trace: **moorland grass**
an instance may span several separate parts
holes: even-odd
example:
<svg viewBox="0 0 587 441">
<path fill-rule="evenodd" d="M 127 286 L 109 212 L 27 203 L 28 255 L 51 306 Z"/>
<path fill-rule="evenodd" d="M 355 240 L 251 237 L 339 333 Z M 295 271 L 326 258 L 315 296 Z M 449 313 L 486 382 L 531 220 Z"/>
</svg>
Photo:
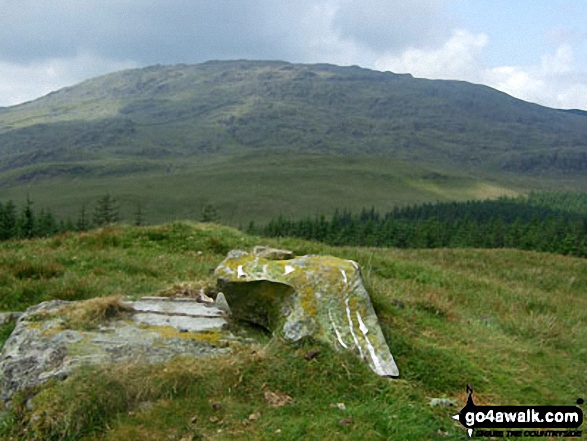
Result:
<svg viewBox="0 0 587 441">
<path fill-rule="evenodd" d="M 412 250 L 336 247 L 294 239 L 265 239 L 244 234 L 234 229 L 207 224 L 174 223 L 156 227 L 113 227 L 82 234 L 67 234 L 44 240 L 9 242 L 0 245 L 0 297 L 3 309 L 19 309 L 51 298 L 81 299 L 122 294 L 134 297 L 155 293 L 182 282 L 213 283 L 212 271 L 230 248 L 250 249 L 258 243 L 292 249 L 296 254 L 327 253 L 358 261 L 386 337 L 401 373 L 399 381 L 376 377 L 350 354 L 338 353 L 311 340 L 295 345 L 275 339 L 231 356 L 194 361 L 176 360 L 156 366 L 126 365 L 82 370 L 62 383 L 50 383 L 34 400 L 34 411 L 18 404 L 3 420 L 2 433 L 6 439 L 139 439 L 143 440 L 174 439 L 399 439 L 468 439 L 464 430 L 449 417 L 461 408 L 429 407 L 430 398 L 451 398 L 464 406 L 466 384 L 474 386 L 476 404 L 573 404 L 587 392 L 587 260 L 536 252 L 462 249 Z M 291 396 L 293 403 L 274 408 L 264 397 L 266 391 Z M 303 355 L 317 349 L 318 357 L 307 361 Z M 339 409 L 335 404 L 344 402 L 346 410 Z"/>
<path fill-rule="evenodd" d="M 28 195 L 33 200 L 36 209 L 50 209 L 58 219 L 77 219 L 84 204 L 90 215 L 100 197 L 109 194 L 119 202 L 122 219 L 130 223 L 134 221 L 137 204 L 141 204 L 145 222 L 153 224 L 183 219 L 200 220 L 205 204 L 213 204 L 223 224 L 247 226 L 250 221 L 265 222 L 282 214 L 287 218 L 301 218 L 323 214 L 330 215 L 338 208 L 358 211 L 362 208 L 374 206 L 382 213 L 399 206 L 428 202 L 496 198 L 500 196 L 514 196 L 531 188 L 519 183 L 493 181 L 479 176 L 472 176 L 456 171 L 438 173 L 434 168 L 423 167 L 386 157 L 345 157 L 330 155 L 305 155 L 293 152 L 263 152 L 255 154 L 217 155 L 174 163 L 162 163 L 158 169 L 140 172 L 101 174 L 101 169 L 115 169 L 118 165 L 106 162 L 98 167 L 96 172 L 85 171 L 81 174 L 61 174 L 50 179 L 37 167 L 32 167 L 26 174 L 40 176 L 30 181 L 24 181 L 14 172 L 0 173 L 0 201 L 13 200 L 20 207 Z M 54 164 L 42 167 L 57 169 Z"/>
</svg>

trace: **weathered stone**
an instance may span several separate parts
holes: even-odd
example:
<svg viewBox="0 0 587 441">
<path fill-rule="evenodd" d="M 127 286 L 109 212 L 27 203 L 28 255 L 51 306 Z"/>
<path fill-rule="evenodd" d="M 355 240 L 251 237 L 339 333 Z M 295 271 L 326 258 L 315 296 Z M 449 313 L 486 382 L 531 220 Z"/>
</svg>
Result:
<svg viewBox="0 0 587 441">
<path fill-rule="evenodd" d="M 201 292 L 197 297 L 197 302 L 207 304 L 213 304 L 215 303 L 214 299 L 213 299 L 205 294 L 206 293 Z"/>
<path fill-rule="evenodd" d="M 133 302 L 129 301 L 124 304 L 131 306 L 135 311 L 157 313 L 169 315 L 179 315 L 191 317 L 220 317 L 224 316 L 224 312 L 212 306 L 194 301 L 194 299 L 172 299 L 163 297 L 156 300 L 152 298 L 146 299 L 144 298 Z"/>
<path fill-rule="evenodd" d="M 219 292 L 215 300 L 215 306 L 219 309 L 230 315 L 231 314 L 231 310 L 229 305 L 226 299 L 224 294 L 221 292 Z"/>
<path fill-rule="evenodd" d="M 441 406 L 446 407 L 453 406 L 457 406 L 457 402 L 453 400 L 448 398 L 433 398 L 429 400 L 429 405 L 432 407 L 436 407 Z"/>
<path fill-rule="evenodd" d="M 262 326 L 274 333 L 294 341 L 310 335 L 335 347 L 352 351 L 366 361 L 374 372 L 383 376 L 398 376 L 399 372 L 381 330 L 369 296 L 363 285 L 358 264 L 353 261 L 327 256 L 308 255 L 289 260 L 270 260 L 234 249 L 215 270 L 219 287 L 225 295 L 235 318 L 252 322 Z"/>
<path fill-rule="evenodd" d="M 67 329 L 62 315 L 63 307 L 81 303 L 58 301 L 45 302 L 28 309 L 18 321 L 15 329 L 7 341 L 0 356 L 0 400 L 6 403 L 18 391 L 43 384 L 50 379 L 64 379 L 80 366 L 90 364 L 100 364 L 138 360 L 148 363 L 162 362 L 179 355 L 199 356 L 230 351 L 229 343 L 240 340 L 224 330 L 226 323 L 225 312 L 213 306 L 185 300 L 161 299 L 150 299 L 133 302 L 124 302 L 135 310 L 130 317 L 108 321 L 91 330 Z"/>
<path fill-rule="evenodd" d="M 5 313 L 0 313 L 0 326 L 2 326 L 14 321 L 15 321 L 24 313 L 20 312 L 3 312 Z"/>
<path fill-rule="evenodd" d="M 259 257 L 269 260 L 286 260 L 293 259 L 295 256 L 293 252 L 288 250 L 277 249 L 265 246 L 256 246 L 253 251 L 253 254 Z"/>
<path fill-rule="evenodd" d="M 216 318 L 194 319 L 193 317 L 185 316 L 170 316 L 162 314 L 149 313 L 134 314 L 134 320 L 137 324 L 147 326 L 170 326 L 180 330 L 183 332 L 196 332 L 209 331 L 217 329 L 222 329 L 227 323 L 224 318 Z"/>
</svg>

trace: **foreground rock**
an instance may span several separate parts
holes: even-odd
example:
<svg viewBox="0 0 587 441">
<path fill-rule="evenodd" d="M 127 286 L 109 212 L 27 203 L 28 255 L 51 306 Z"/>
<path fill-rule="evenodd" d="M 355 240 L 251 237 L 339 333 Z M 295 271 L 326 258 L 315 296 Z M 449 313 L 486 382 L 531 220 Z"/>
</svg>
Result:
<svg viewBox="0 0 587 441">
<path fill-rule="evenodd" d="M 353 261 L 327 256 L 309 255 L 286 260 L 275 260 L 264 258 L 268 254 L 266 248 L 263 253 L 249 253 L 237 250 L 231 251 L 215 271 L 220 289 L 224 294 L 235 318 L 252 322 L 288 339 L 296 341 L 308 335 L 336 347 L 355 352 L 360 358 L 366 361 L 374 372 L 382 376 L 398 376 L 399 372 L 381 330 L 369 296 L 363 285 L 358 264 Z"/>
<path fill-rule="evenodd" d="M 0 326 L 3 326 L 7 324 L 16 321 L 21 315 L 22 317 L 22 312 L 3 312 L 5 313 L 0 313 Z"/>
<path fill-rule="evenodd" d="M 253 251 L 255 255 L 268 260 L 286 260 L 293 259 L 295 256 L 293 252 L 288 250 L 277 249 L 265 246 L 256 246 Z"/>
<path fill-rule="evenodd" d="M 19 318 L 15 329 L 5 345 L 0 358 L 0 399 L 7 403 L 16 392 L 43 384 L 50 379 L 64 379 L 75 369 L 83 365 L 131 361 L 139 361 L 149 363 L 162 362 L 179 355 L 201 356 L 229 351 L 231 344 L 239 340 L 226 330 L 226 313 L 212 305 L 204 305 L 193 300 L 158 298 L 150 298 L 134 302 L 123 302 L 123 313 L 95 326 L 71 326 L 67 315 L 81 310 L 87 302 L 73 302 L 55 301 L 45 302 L 30 308 Z"/>
</svg>

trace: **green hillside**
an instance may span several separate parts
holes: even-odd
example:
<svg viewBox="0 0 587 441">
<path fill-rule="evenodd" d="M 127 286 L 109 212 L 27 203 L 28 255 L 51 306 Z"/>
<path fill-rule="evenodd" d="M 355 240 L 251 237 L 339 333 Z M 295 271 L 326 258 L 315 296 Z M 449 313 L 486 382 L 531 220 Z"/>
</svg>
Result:
<svg viewBox="0 0 587 441">
<path fill-rule="evenodd" d="M 4 439 L 196 440 L 201 439 L 302 439 L 341 440 L 389 439 L 402 440 L 469 439 L 458 423 L 449 418 L 466 403 L 465 384 L 474 386 L 476 404 L 517 405 L 573 405 L 587 391 L 587 261 L 583 259 L 514 250 L 407 250 L 360 248 L 337 248 L 296 239 L 278 240 L 249 236 L 230 228 L 200 224 L 174 223 L 156 227 L 115 227 L 82 234 L 66 234 L 43 240 L 0 242 L 0 309 L 17 310 L 41 301 L 58 298 L 69 300 L 124 294 L 132 297 L 156 293 L 180 282 L 213 283 L 211 271 L 230 249 L 264 244 L 292 249 L 298 254 L 326 253 L 358 261 L 387 339 L 402 374 L 398 381 L 377 377 L 353 358 L 311 341 L 296 345 L 262 339 L 255 351 L 244 351 L 231 358 L 219 357 L 207 362 L 172 362 L 150 368 L 135 364 L 80 372 L 61 384 L 50 384 L 35 400 L 34 410 L 18 404 L 1 419 L 0 434 Z M 289 395 L 294 403 L 275 408 L 263 397 L 266 390 Z M 458 407 L 430 407 L 431 398 L 456 399 Z M 312 361 L 303 357 L 311 350 L 320 351 Z M 248 418 L 258 411 L 258 418 Z M 336 403 L 344 403 L 344 411 Z"/>
<path fill-rule="evenodd" d="M 281 214 L 291 217 L 329 213 L 340 207 L 359 209 L 367 205 L 390 209 L 395 206 L 423 202 L 493 198 L 502 195 L 514 195 L 519 192 L 509 188 L 504 184 L 476 179 L 462 173 L 449 175 L 433 172 L 426 168 L 389 158 L 384 159 L 363 157 L 281 154 L 273 153 L 268 154 L 211 158 L 191 164 L 170 165 L 171 172 L 158 171 L 135 173 L 87 173 L 78 177 L 59 172 L 57 168 L 47 168 L 47 175 L 36 177 L 34 183 L 23 185 L 11 180 L 12 185 L 0 189 L 0 201 L 10 199 L 23 202 L 28 194 L 38 208 L 49 208 L 61 218 L 70 217 L 75 220 L 83 203 L 90 209 L 102 195 L 110 193 L 119 200 L 123 220 L 132 222 L 136 207 L 139 202 L 149 223 L 159 223 L 179 219 L 200 219 L 202 208 L 211 203 L 219 212 L 219 221 L 236 226 L 246 225 L 251 221 L 264 222 Z M 137 162 L 127 161 L 130 167 L 136 166 Z"/>
<path fill-rule="evenodd" d="M 352 67 L 293 64 L 275 61 L 217 61 L 196 65 L 156 66 L 119 72 L 89 80 L 22 105 L 0 109 L 0 199 L 23 199 L 26 193 L 70 216 L 97 193 L 108 191 L 128 204 L 129 213 L 137 202 L 150 206 L 150 222 L 187 217 L 208 201 L 215 201 L 224 220 L 232 223 L 265 220 L 282 212 L 307 215 L 341 206 L 353 209 L 373 205 L 383 211 L 397 204 L 488 197 L 544 189 L 587 190 L 587 120 L 583 112 L 562 111 L 524 102 L 487 87 L 454 81 L 434 81 Z"/>
</svg>

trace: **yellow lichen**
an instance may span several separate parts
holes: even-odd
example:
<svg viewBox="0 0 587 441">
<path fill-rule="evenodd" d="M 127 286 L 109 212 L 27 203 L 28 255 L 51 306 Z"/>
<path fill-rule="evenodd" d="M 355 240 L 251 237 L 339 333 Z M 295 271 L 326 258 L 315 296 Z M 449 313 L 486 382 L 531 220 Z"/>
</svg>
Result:
<svg viewBox="0 0 587 441">
<path fill-rule="evenodd" d="M 209 331 L 196 332 L 192 334 L 195 334 L 193 338 L 199 341 L 206 342 L 206 343 L 215 344 L 219 343 L 220 340 L 222 336 L 221 332 L 217 330 L 207 330 Z"/>
<path fill-rule="evenodd" d="M 306 314 L 312 317 L 316 315 L 317 311 L 317 303 L 316 299 L 314 295 L 314 290 L 310 287 L 304 286 L 297 289 L 296 290 L 298 294 L 299 298 L 300 305 Z"/>
<path fill-rule="evenodd" d="M 180 338 L 184 339 L 195 340 L 212 344 L 217 344 L 220 340 L 222 336 L 222 332 L 218 330 L 209 330 L 197 332 L 191 331 L 183 332 L 171 326 L 160 326 L 148 325 L 146 326 L 141 326 L 142 329 L 153 330 L 159 333 L 164 338 Z"/>
<path fill-rule="evenodd" d="M 68 349 L 67 351 L 70 356 L 76 356 L 90 354 L 90 353 L 95 355 L 97 350 L 98 346 L 91 344 L 90 345 L 91 339 L 89 336 L 85 335 L 83 339 L 79 341 L 68 344 Z"/>
<path fill-rule="evenodd" d="M 46 329 L 41 332 L 41 336 L 47 338 L 49 338 L 65 330 L 64 326 L 61 323 L 53 327 Z"/>
</svg>

